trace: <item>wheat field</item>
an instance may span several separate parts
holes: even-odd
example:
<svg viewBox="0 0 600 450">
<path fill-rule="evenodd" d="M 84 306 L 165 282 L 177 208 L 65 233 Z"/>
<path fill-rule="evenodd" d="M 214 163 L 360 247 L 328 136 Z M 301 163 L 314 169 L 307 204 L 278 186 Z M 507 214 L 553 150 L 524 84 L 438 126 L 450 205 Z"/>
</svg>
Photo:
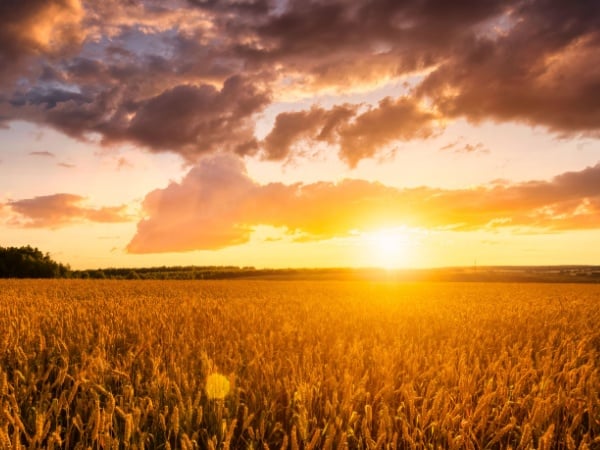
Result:
<svg viewBox="0 0 600 450">
<path fill-rule="evenodd" d="M 38 448 L 129 449 L 501 449 L 600 449 L 600 286 L 543 284 L 250 281 L 195 282 L 191 281 L 0 280 L 0 449 Z"/>
</svg>

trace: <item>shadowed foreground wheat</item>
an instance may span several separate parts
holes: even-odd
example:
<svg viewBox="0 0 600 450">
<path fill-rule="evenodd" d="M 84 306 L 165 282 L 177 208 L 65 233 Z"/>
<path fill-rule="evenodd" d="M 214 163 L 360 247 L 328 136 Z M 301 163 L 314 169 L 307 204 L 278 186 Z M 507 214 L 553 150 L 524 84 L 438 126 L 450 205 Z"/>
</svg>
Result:
<svg viewBox="0 0 600 450">
<path fill-rule="evenodd" d="M 208 282 L 51 280 L 47 281 L 10 281 L 0 281 L 0 448 L 139 448 L 261 448 L 307 449 L 354 448 L 446 449 L 521 448 L 555 449 L 600 448 L 600 287 L 577 285 L 445 284 L 406 284 L 354 282 L 284 282 L 252 281 Z"/>
</svg>

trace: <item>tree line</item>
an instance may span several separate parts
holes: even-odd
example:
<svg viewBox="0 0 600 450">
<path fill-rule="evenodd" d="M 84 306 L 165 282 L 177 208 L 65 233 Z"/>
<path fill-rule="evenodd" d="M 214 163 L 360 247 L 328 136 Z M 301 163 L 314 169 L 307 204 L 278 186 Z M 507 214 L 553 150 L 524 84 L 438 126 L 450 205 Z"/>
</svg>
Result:
<svg viewBox="0 0 600 450">
<path fill-rule="evenodd" d="M 120 279 L 179 279 L 183 280 L 204 279 L 218 279 L 251 276 L 259 271 L 251 267 L 221 266 L 188 266 L 140 268 L 112 268 L 81 270 L 72 270 L 69 265 L 64 265 L 53 260 L 50 255 L 28 245 L 20 247 L 0 247 L 0 278 L 67 278 Z"/>
<path fill-rule="evenodd" d="M 53 260 L 48 253 L 45 254 L 38 249 L 30 246 L 24 246 L 22 247 L 0 247 L 0 278 L 55 278 L 68 277 L 71 271 L 68 265 L 64 265 Z"/>
<path fill-rule="evenodd" d="M 0 278 L 66 278 L 99 279 L 208 280 L 246 278 L 264 279 L 347 280 L 444 281 L 483 281 L 600 283 L 600 266 L 531 266 L 517 267 L 489 266 L 475 271 L 469 268 L 413 269 L 400 270 L 391 272 L 375 268 L 346 268 L 260 269 L 250 266 L 243 267 L 233 266 L 172 266 L 73 270 L 69 266 L 53 261 L 50 255 L 30 246 L 4 248 L 0 246 Z"/>
</svg>

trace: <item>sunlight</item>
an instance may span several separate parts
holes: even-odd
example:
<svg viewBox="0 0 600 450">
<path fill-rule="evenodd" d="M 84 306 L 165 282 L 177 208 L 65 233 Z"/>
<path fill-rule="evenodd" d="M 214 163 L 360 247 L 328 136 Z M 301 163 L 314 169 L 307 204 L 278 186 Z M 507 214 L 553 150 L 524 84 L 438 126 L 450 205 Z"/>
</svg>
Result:
<svg viewBox="0 0 600 450">
<path fill-rule="evenodd" d="M 368 232 L 360 233 L 367 245 L 369 254 L 369 261 L 370 265 L 391 269 L 401 267 L 405 267 L 409 262 L 409 258 L 410 237 L 404 228 L 396 228 L 392 229 L 385 229 L 372 232 Z"/>
</svg>

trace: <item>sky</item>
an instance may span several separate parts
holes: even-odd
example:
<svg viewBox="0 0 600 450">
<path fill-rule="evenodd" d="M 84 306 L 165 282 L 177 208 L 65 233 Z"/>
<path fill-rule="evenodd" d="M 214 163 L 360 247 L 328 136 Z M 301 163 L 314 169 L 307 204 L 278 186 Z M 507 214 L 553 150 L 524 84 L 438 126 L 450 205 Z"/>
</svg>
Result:
<svg viewBox="0 0 600 450">
<path fill-rule="evenodd" d="M 600 3 L 596 0 L 151 0 L 7 0 L 0 3 L 0 247 L 32 245 L 76 269 L 176 265 L 227 265 L 263 267 L 439 267 L 443 266 L 600 264 Z"/>
</svg>

